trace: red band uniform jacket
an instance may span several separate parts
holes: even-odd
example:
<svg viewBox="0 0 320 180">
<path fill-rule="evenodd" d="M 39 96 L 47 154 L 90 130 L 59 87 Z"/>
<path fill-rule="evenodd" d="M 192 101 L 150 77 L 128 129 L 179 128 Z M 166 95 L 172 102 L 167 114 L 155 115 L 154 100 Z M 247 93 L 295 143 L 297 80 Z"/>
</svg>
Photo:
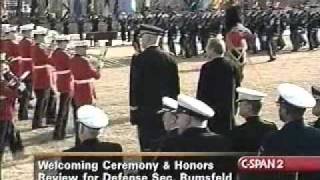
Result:
<svg viewBox="0 0 320 180">
<path fill-rule="evenodd" d="M 24 38 L 19 42 L 18 48 L 21 62 L 21 72 L 22 74 L 28 71 L 31 73 L 33 72 L 33 62 L 31 56 L 32 45 L 32 41 L 30 39 Z"/>
<path fill-rule="evenodd" d="M 10 58 L 9 66 L 12 73 L 17 76 L 19 77 L 21 74 L 21 63 L 19 58 L 18 45 L 18 44 L 11 40 L 5 40 L 3 46 L 3 50 L 5 54 L 6 52 L 6 58 Z"/>
<path fill-rule="evenodd" d="M 57 48 L 53 53 L 51 57 L 51 61 L 55 68 L 55 72 L 54 73 L 56 77 L 56 81 L 57 91 L 61 93 L 68 93 L 72 94 L 73 91 L 72 76 L 70 68 L 70 57 L 64 50 Z"/>
<path fill-rule="evenodd" d="M 45 49 L 41 45 L 34 43 L 32 46 L 31 53 L 31 57 L 34 63 L 33 74 L 33 86 L 35 90 L 41 90 L 48 89 L 53 86 L 52 69 L 51 63 L 50 61 L 47 53 Z"/>
<path fill-rule="evenodd" d="M 88 104 L 92 104 L 94 103 L 95 95 L 95 91 L 93 83 L 94 79 L 99 79 L 100 77 L 100 73 L 96 70 L 94 69 L 92 65 L 89 64 L 88 60 L 83 57 L 79 55 L 75 55 L 71 60 L 70 63 L 71 71 L 73 75 L 74 79 L 74 97 L 75 104 L 77 107 Z"/>
</svg>

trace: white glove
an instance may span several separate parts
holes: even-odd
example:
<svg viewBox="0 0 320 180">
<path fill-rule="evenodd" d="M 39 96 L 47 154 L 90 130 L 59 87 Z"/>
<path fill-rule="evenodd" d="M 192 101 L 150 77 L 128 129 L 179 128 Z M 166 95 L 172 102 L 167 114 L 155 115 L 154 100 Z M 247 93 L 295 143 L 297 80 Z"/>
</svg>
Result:
<svg viewBox="0 0 320 180">
<path fill-rule="evenodd" d="M 19 91 L 22 92 L 26 89 L 26 87 L 25 83 L 20 83 L 19 87 L 18 88 Z"/>
</svg>

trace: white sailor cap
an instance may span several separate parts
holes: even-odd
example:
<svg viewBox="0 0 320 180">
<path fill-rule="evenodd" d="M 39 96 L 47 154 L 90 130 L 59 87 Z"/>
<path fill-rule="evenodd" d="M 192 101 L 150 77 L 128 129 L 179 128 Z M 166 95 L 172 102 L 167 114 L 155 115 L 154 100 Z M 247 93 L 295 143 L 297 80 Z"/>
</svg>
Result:
<svg viewBox="0 0 320 180">
<path fill-rule="evenodd" d="M 78 121 L 85 126 L 92 129 L 99 129 L 103 128 L 107 126 L 109 122 L 109 119 L 106 113 L 101 109 L 91 105 L 83 105 L 85 106 L 81 106 L 77 111 Z"/>
<path fill-rule="evenodd" d="M 5 33 L 5 34 L 10 32 L 10 27 L 8 27 L 4 26 L 3 28 L 2 26 L 2 32 Z"/>
<path fill-rule="evenodd" d="M 316 105 L 316 101 L 314 97 L 309 92 L 302 88 L 293 84 L 285 83 L 279 85 L 278 90 L 280 97 L 281 98 L 286 102 L 294 106 L 301 108 L 311 108 L 315 106 Z"/>
<path fill-rule="evenodd" d="M 48 29 L 42 26 L 36 26 L 37 31 L 38 30 L 41 30 L 48 31 Z"/>
<path fill-rule="evenodd" d="M 205 119 L 209 118 L 213 117 L 215 113 L 213 109 L 203 102 L 195 98 L 181 94 L 178 97 L 178 112 L 183 112 L 188 114 L 192 116 L 196 116 L 201 118 L 199 119 L 207 120 Z"/>
<path fill-rule="evenodd" d="M 88 46 L 86 41 L 77 41 L 73 42 L 74 47 L 87 47 Z"/>
<path fill-rule="evenodd" d="M 22 31 L 32 31 L 34 28 L 34 24 L 27 24 L 20 27 L 21 32 Z"/>
<path fill-rule="evenodd" d="M 65 35 L 61 34 L 59 35 L 54 39 L 57 41 L 69 41 L 69 37 Z"/>
<path fill-rule="evenodd" d="M 32 31 L 34 35 L 46 35 L 47 32 L 45 30 L 39 29 L 34 30 Z"/>
<path fill-rule="evenodd" d="M 244 101 L 242 100 L 253 101 L 261 101 L 264 97 L 268 96 L 266 94 L 258 91 L 246 88 L 240 87 L 239 86 L 236 90 L 239 94 L 238 102 L 239 101 Z"/>
<path fill-rule="evenodd" d="M 162 100 L 163 107 L 161 111 L 162 112 L 169 112 L 176 111 L 178 108 L 178 101 L 177 101 L 174 99 L 167 97 L 163 97 Z"/>
<path fill-rule="evenodd" d="M 6 28 L 10 28 L 11 25 L 9 24 L 1 24 L 1 29 Z"/>
<path fill-rule="evenodd" d="M 17 26 L 11 26 L 10 28 L 10 32 L 16 32 L 18 28 Z"/>
</svg>

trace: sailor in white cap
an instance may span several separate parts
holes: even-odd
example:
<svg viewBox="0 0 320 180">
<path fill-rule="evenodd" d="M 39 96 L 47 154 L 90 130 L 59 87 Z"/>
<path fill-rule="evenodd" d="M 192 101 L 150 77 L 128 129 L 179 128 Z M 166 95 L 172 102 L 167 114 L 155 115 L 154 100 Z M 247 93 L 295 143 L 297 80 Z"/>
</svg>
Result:
<svg viewBox="0 0 320 180">
<path fill-rule="evenodd" d="M 67 152 L 122 152 L 122 148 L 120 144 L 107 142 L 101 142 L 97 139 L 100 134 L 102 129 L 107 127 L 109 123 L 109 119 L 106 113 L 101 109 L 91 105 L 85 105 L 80 107 L 77 111 L 78 123 L 78 132 L 80 140 L 80 144 L 66 151 Z"/>
<path fill-rule="evenodd" d="M 236 89 L 239 94 L 239 99 L 238 99 L 240 111 L 239 112 L 240 116 L 244 118 L 246 122 L 240 126 L 234 128 L 231 133 L 231 136 L 233 144 L 233 152 L 258 152 L 260 146 L 265 135 L 275 131 L 278 129 L 274 123 L 262 120 L 260 116 L 262 105 L 263 100 L 266 95 L 267 94 L 254 90 L 240 87 Z"/>
<path fill-rule="evenodd" d="M 320 130 L 312 127 L 306 126 L 304 123 L 304 115 L 307 109 L 313 108 L 316 104 L 316 101 L 310 93 L 304 89 L 298 86 L 291 84 L 286 83 L 282 84 L 278 87 L 278 91 L 280 96 L 278 100 L 279 108 L 280 119 L 285 123 L 284 127 L 279 131 L 273 134 L 264 141 L 260 149 L 262 154 L 269 155 L 281 155 L 298 156 L 302 155 L 311 156 L 320 156 Z"/>
<path fill-rule="evenodd" d="M 144 151 L 149 151 L 152 144 L 164 134 L 164 130 L 161 118 L 163 117 L 157 113 L 162 107 L 162 98 L 165 96 L 176 99 L 180 90 L 179 83 L 178 68 L 174 58 L 159 48 L 159 38 L 163 35 L 164 31 L 163 29 L 153 26 L 147 25 L 140 25 L 140 34 L 142 38 L 142 46 L 143 52 L 133 57 L 131 62 L 130 79 L 130 122 L 134 125 L 138 125 L 138 132 L 141 150 Z"/>
<path fill-rule="evenodd" d="M 158 144 L 155 145 L 157 146 L 155 150 L 156 151 L 161 151 L 163 147 L 164 144 L 171 138 L 173 138 L 178 135 L 178 129 L 176 113 L 178 106 L 178 102 L 174 99 L 167 97 L 163 97 L 162 100 L 163 108 L 157 113 L 162 114 L 162 119 L 164 127 L 164 128 L 167 133 L 161 138 L 160 139 Z"/>
<path fill-rule="evenodd" d="M 178 102 L 175 100 L 171 98 L 167 97 L 164 97 L 162 98 L 163 108 L 159 113 L 161 113 L 163 114 L 162 118 L 164 125 L 164 129 L 168 132 L 174 131 L 177 129 L 176 118 L 176 114 L 175 114 L 178 107 Z"/>
<path fill-rule="evenodd" d="M 98 136 L 101 135 L 101 131 L 108 126 L 109 122 L 108 117 L 103 110 L 94 106 L 89 105 L 85 105 L 80 107 L 77 111 L 78 121 L 79 125 L 78 132 L 81 142 L 76 146 L 66 150 L 63 152 L 123 152 L 121 144 L 110 142 L 103 142 L 99 140 Z M 71 157 L 73 158 L 64 157 L 61 162 L 81 162 L 81 161 L 99 164 L 99 169 L 96 171 L 88 171 L 88 169 L 78 170 L 70 170 L 62 171 L 61 174 L 66 175 L 70 175 L 75 176 L 81 179 L 84 177 L 83 174 L 87 174 L 87 177 L 91 176 L 100 177 L 104 177 L 105 169 L 101 167 L 104 161 L 108 160 L 112 162 L 118 163 L 122 163 L 122 157 L 112 157 L 101 156 L 97 157 Z M 108 173 L 112 175 L 117 175 L 123 170 L 108 170 Z"/>
<path fill-rule="evenodd" d="M 312 114 L 316 116 L 318 119 L 318 120 L 314 122 L 313 126 L 320 129 L 320 87 L 318 86 L 312 86 L 312 94 L 316 100 L 316 106 L 314 106 L 312 110 Z"/>
<path fill-rule="evenodd" d="M 209 118 L 213 117 L 215 113 L 210 107 L 201 101 L 189 96 L 183 95 L 179 95 L 178 98 L 177 123 L 179 128 L 179 135 L 176 139 L 172 139 L 163 147 L 162 151 L 195 152 L 223 152 L 231 150 L 231 144 L 229 140 L 225 137 L 221 135 L 216 134 L 210 131 L 207 127 L 207 123 Z"/>
</svg>

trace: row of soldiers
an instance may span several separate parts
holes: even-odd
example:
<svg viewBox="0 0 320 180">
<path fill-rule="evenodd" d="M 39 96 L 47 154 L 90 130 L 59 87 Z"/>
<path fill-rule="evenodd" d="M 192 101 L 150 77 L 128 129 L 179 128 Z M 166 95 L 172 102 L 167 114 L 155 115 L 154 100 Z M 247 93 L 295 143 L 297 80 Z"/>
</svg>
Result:
<svg viewBox="0 0 320 180">
<path fill-rule="evenodd" d="M 283 38 L 285 30 L 290 30 L 290 39 L 293 47 L 292 51 L 297 51 L 309 42 L 309 50 L 317 48 L 320 44 L 318 33 L 320 26 L 320 12 L 316 8 L 302 9 L 294 9 L 288 10 L 271 8 L 266 10 L 253 9 L 246 11 L 243 17 L 244 25 L 251 30 L 255 37 L 249 41 L 249 47 L 254 53 L 258 53 L 257 41 L 260 41 L 260 50 L 267 51 L 271 60 L 275 60 L 277 51 L 282 49 L 287 46 Z M 143 15 L 142 14 L 128 15 L 122 12 L 119 17 L 121 37 L 124 42 L 125 40 L 132 41 L 131 35 L 134 30 L 134 34 L 138 34 L 139 24 L 150 24 L 161 28 L 167 31 L 169 51 L 177 55 L 175 42 L 180 35 L 179 43 L 181 47 L 181 54 L 187 58 L 198 55 L 198 51 L 197 41 L 201 42 L 201 47 L 204 52 L 208 38 L 220 34 L 224 35 L 227 30 L 224 22 L 225 11 L 220 11 L 212 12 L 200 11 L 198 12 L 186 12 L 181 14 L 173 12 L 168 14 L 159 12 L 160 13 Z M 307 33 L 307 39 L 302 35 Z"/>
<path fill-rule="evenodd" d="M 93 81 L 100 78 L 100 70 L 101 64 L 95 62 L 92 57 L 86 55 L 87 45 L 85 41 L 73 41 L 74 53 L 67 49 L 69 42 L 69 37 L 65 35 L 57 35 L 52 44 L 46 44 L 45 39 L 49 32 L 46 28 L 40 27 L 34 28 L 33 24 L 22 25 L 19 32 L 16 27 L 8 24 L 2 24 L 2 33 L 0 45 L 1 55 L 1 63 L 0 120 L 1 133 L 0 146 L 0 151 L 2 156 L 5 145 L 10 141 L 12 153 L 23 150 L 21 139 L 14 127 L 15 123 L 15 110 L 17 99 L 19 103 L 18 120 L 22 121 L 30 119 L 28 111 L 33 97 L 36 101 L 32 123 L 32 129 L 44 128 L 51 124 L 55 126 L 53 138 L 56 140 L 63 140 L 66 135 L 66 127 L 72 105 L 74 112 L 82 105 L 95 103 L 95 91 Z M 74 116 L 76 120 L 76 112 Z M 77 129 L 77 122 L 75 126 Z M 78 136 L 76 141 L 78 142 Z"/>
<path fill-rule="evenodd" d="M 139 24 L 148 24 L 157 26 L 167 31 L 168 43 L 169 51 L 177 56 L 177 48 L 175 42 L 178 41 L 180 45 L 180 54 L 188 58 L 199 55 L 197 42 L 201 42 L 201 49 L 204 53 L 207 41 L 212 36 L 216 36 L 220 34 L 224 35 L 227 30 L 224 22 L 225 16 L 225 11 L 207 11 L 191 12 L 175 13 L 177 12 L 165 13 L 160 11 L 156 13 L 145 13 L 127 14 L 123 12 L 116 18 L 119 24 L 119 30 L 121 33 L 121 41 L 131 41 L 138 42 Z M 266 10 L 252 9 L 245 12 L 243 18 L 244 25 L 250 29 L 255 36 L 249 40 L 249 47 L 254 54 L 260 51 L 267 51 L 271 61 L 276 60 L 276 52 L 285 48 L 286 44 L 284 37 L 285 30 L 290 30 L 290 39 L 292 46 L 292 51 L 297 51 L 307 44 L 310 50 L 317 48 L 320 44 L 318 33 L 320 25 L 320 11 L 315 7 L 307 7 L 304 9 L 293 9 L 287 10 L 271 7 Z M 89 21 L 92 25 L 91 32 L 106 31 L 113 31 L 113 16 L 104 17 L 105 18 L 94 15 L 87 18 L 81 18 L 76 20 L 78 27 L 78 32 L 82 38 L 84 31 L 84 22 Z M 51 29 L 56 29 L 57 20 L 54 17 L 54 15 L 48 15 L 48 21 Z M 63 30 L 64 34 L 69 34 L 69 22 L 68 18 L 63 18 Z M 99 29 L 99 23 L 104 22 L 108 25 L 106 29 Z M 307 39 L 303 36 L 307 33 Z M 260 48 L 256 45 L 260 42 Z"/>
</svg>

